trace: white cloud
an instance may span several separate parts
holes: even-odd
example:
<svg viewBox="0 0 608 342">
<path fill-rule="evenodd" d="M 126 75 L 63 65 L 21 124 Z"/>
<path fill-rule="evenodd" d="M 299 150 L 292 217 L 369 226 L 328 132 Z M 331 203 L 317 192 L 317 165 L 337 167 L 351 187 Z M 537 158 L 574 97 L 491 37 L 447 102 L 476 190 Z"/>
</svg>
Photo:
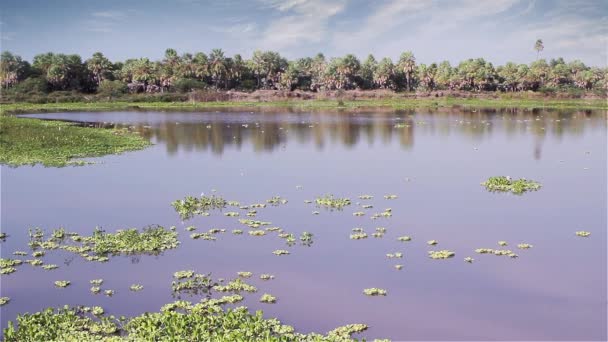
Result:
<svg viewBox="0 0 608 342">
<path fill-rule="evenodd" d="M 270 24 L 266 27 L 259 40 L 258 44 L 260 48 L 279 49 L 294 46 L 301 46 L 308 43 L 319 43 L 323 41 L 328 33 L 328 23 L 330 19 L 344 10 L 347 4 L 347 0 L 262 0 L 266 5 L 280 12 L 280 16 L 276 19 L 270 19 Z"/>
</svg>

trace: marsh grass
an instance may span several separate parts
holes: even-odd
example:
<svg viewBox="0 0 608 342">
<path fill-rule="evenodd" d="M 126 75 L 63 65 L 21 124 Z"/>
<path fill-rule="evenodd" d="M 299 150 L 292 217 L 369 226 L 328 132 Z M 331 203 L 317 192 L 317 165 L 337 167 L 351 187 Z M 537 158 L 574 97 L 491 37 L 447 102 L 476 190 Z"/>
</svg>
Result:
<svg viewBox="0 0 608 342">
<path fill-rule="evenodd" d="M 0 164 L 6 164 L 10 166 L 32 165 L 39 164 L 50 167 L 62 167 L 70 165 L 85 165 L 85 162 L 74 160 L 78 158 L 97 157 L 112 154 L 117 154 L 129 151 L 142 149 L 151 144 L 137 134 L 124 130 L 82 127 L 69 123 L 56 121 L 0 116 Z"/>
</svg>

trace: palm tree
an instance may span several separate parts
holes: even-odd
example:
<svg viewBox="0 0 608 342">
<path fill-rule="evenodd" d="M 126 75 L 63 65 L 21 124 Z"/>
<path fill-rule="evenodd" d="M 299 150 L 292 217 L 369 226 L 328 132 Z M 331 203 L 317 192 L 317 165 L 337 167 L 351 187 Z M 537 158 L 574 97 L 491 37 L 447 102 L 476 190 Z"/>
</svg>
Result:
<svg viewBox="0 0 608 342">
<path fill-rule="evenodd" d="M 408 91 L 412 91 L 412 86 L 413 76 L 416 70 L 416 63 L 414 55 L 411 51 L 407 51 L 402 53 L 398 63 L 398 67 L 402 70 L 405 75 L 406 79 L 406 86 Z"/>
<path fill-rule="evenodd" d="M 535 43 L 534 48 L 537 52 L 537 60 L 539 57 L 540 52 L 544 50 L 544 47 L 542 39 L 537 39 Z"/>
<path fill-rule="evenodd" d="M 87 68 L 93 75 L 93 77 L 98 86 L 99 86 L 101 82 L 104 78 L 104 76 L 107 72 L 111 71 L 112 65 L 109 59 L 107 59 L 101 52 L 97 52 L 92 55 L 92 57 L 86 61 Z"/>
<path fill-rule="evenodd" d="M 209 56 L 209 70 L 212 77 L 212 81 L 214 82 L 216 87 L 219 88 L 222 81 L 224 84 L 224 89 L 226 86 L 227 80 L 227 72 L 226 59 L 224 53 L 221 49 L 213 49 Z"/>
</svg>

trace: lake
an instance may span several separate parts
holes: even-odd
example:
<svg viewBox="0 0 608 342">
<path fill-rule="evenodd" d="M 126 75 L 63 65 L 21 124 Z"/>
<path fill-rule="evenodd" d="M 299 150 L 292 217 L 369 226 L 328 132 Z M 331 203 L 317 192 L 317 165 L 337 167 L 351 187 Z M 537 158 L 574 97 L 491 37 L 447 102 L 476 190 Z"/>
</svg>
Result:
<svg viewBox="0 0 608 342">
<path fill-rule="evenodd" d="M 3 259 L 17 250 L 29 251 L 27 227 L 39 227 L 47 231 L 60 227 L 89 236 L 97 225 L 108 231 L 152 225 L 177 226 L 181 246 L 157 256 L 118 256 L 105 263 L 90 262 L 64 251 L 49 251 L 42 261 L 61 266 L 51 272 L 25 264 L 12 274 L 1 276 L 1 295 L 12 298 L 0 311 L 2 329 L 20 313 L 65 305 L 102 305 L 109 314 L 130 316 L 158 309 L 173 300 L 171 286 L 173 272 L 190 269 L 216 277 L 235 278 L 238 271 L 254 272 L 248 282 L 258 287 L 258 293 L 245 295 L 244 305 L 306 332 L 324 332 L 348 323 L 365 323 L 371 328 L 357 337 L 410 340 L 605 340 L 607 315 L 607 119 L 604 111 L 422 109 L 410 111 L 375 109 L 350 111 L 234 108 L 199 112 L 80 112 L 24 115 L 30 117 L 75 121 L 98 127 L 130 127 L 155 143 L 146 150 L 90 159 L 98 164 L 80 167 L 46 168 L 39 166 L 2 169 L 1 228 L 10 237 L 0 244 Z M 275 195 L 287 199 L 289 203 L 258 209 L 256 220 L 269 221 L 298 237 L 304 231 L 314 234 L 312 246 L 289 246 L 273 232 L 261 237 L 251 236 L 238 218 L 225 216 L 218 211 L 183 222 L 169 203 L 175 200 L 203 194 L 216 194 L 243 204 L 264 203 Z M 498 175 L 536 180 L 542 184 L 541 190 L 518 195 L 488 192 L 479 183 Z M 351 198 L 352 204 L 341 211 L 330 211 L 305 202 L 327 194 Z M 193 240 L 185 229 L 193 224 L 199 233 L 215 227 L 228 229 L 215 241 Z M 519 258 L 474 253 L 477 248 L 497 248 L 503 239 Z M 89 279 L 104 278 L 103 288 L 117 291 L 113 297 L 91 294 Z M 454 250 L 455 257 L 444 260 L 429 259 L 428 250 Z M 363 294 L 363 288 L 386 288 L 387 296 L 370 297 Z M 356 226 L 371 234 L 367 239 L 355 240 L 348 238 Z M 391 207 L 393 217 L 371 220 L 371 215 Z M 264 292 L 278 297 L 276 305 L 257 301 Z M 55 280 L 70 280 L 72 285 L 62 290 L 52 285 Z M 371 237 L 377 226 L 387 228 L 382 238 Z M 274 256 L 275 249 L 290 249 L 291 255 Z M 260 273 L 274 274 L 275 280 L 260 281 Z M 135 282 L 145 286 L 141 292 L 128 291 Z M 387 258 L 386 253 L 403 252 L 403 259 Z M 574 234 L 581 230 L 592 232 L 586 239 Z M 533 244 L 533 249 L 517 249 L 519 243 Z M 230 234 L 231 229 L 245 229 L 243 236 Z M 364 193 L 375 196 L 370 201 L 357 198 Z M 413 237 L 409 243 L 396 240 L 404 235 Z M 427 246 L 427 240 L 438 240 L 437 246 Z M 462 260 L 469 256 L 476 260 L 470 265 Z M 352 215 L 359 210 L 367 214 L 360 217 Z M 195 302 L 201 297 L 184 297 Z M 392 193 L 397 199 L 383 198 Z"/>
</svg>

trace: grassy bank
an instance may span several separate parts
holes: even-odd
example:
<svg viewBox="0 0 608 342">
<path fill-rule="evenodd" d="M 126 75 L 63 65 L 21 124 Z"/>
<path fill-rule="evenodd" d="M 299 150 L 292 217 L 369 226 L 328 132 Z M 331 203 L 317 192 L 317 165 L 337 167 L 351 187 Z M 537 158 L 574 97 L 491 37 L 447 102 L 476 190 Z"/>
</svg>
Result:
<svg viewBox="0 0 608 342">
<path fill-rule="evenodd" d="M 42 164 L 46 166 L 53 166 L 57 167 L 82 164 L 77 158 L 94 157 L 141 149 L 149 145 L 148 141 L 136 134 L 123 130 L 116 130 L 80 127 L 70 123 L 32 119 L 18 118 L 7 116 L 0 116 L 0 163 L 12 166 Z"/>
<path fill-rule="evenodd" d="M 565 109 L 608 109 L 607 99 L 548 99 L 502 98 L 498 99 L 441 97 L 439 98 L 398 99 L 369 99 L 336 101 L 338 100 L 281 100 L 264 102 L 260 101 L 227 101 L 205 102 L 124 102 L 120 101 L 102 102 L 49 103 L 43 104 L 19 103 L 1 105 L 0 114 L 71 111 L 100 111 L 104 110 L 157 109 L 163 110 L 176 109 L 220 108 L 225 107 L 276 107 L 323 108 L 347 108 L 384 107 L 399 109 L 412 108 L 430 108 L 459 106 L 470 108 L 523 108 L 527 109 L 538 108 Z"/>
</svg>

